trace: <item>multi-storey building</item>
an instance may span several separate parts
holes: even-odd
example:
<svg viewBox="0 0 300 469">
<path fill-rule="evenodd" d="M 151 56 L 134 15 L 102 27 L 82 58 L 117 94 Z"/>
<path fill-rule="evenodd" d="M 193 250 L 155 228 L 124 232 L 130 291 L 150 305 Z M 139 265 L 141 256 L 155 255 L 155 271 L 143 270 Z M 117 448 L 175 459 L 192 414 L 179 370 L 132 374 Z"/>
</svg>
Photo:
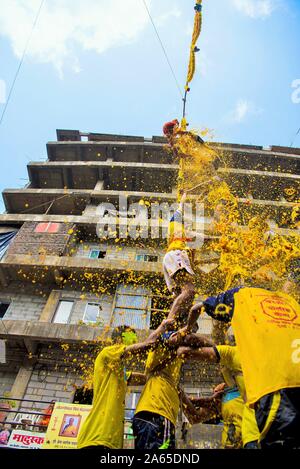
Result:
<svg viewBox="0 0 300 469">
<path fill-rule="evenodd" d="M 172 300 L 166 291 L 162 275 L 162 263 L 168 219 L 162 219 L 155 236 L 141 235 L 135 239 L 127 235 L 134 217 L 132 203 L 147 207 L 152 203 L 175 203 L 178 166 L 164 149 L 165 139 L 161 137 L 145 138 L 141 137 L 85 133 L 75 131 L 57 130 L 57 141 L 47 143 L 48 160 L 28 163 L 29 184 L 23 189 L 7 189 L 3 191 L 6 212 L 0 216 L 0 337 L 7 352 L 0 365 L 0 397 L 9 392 L 12 399 L 27 399 L 26 407 L 36 408 L 35 400 L 41 403 L 53 400 L 67 402 L 87 402 L 86 395 L 81 390 L 82 364 L 93 357 L 96 337 L 106 338 L 115 326 L 125 323 L 134 326 L 141 339 L 162 320 Z M 275 230 L 291 234 L 290 218 L 300 179 L 300 149 L 281 147 L 264 148 L 257 146 L 229 144 L 214 144 L 215 148 L 230 156 L 230 166 L 217 169 L 239 197 L 239 211 L 253 215 L 267 209 Z M 185 366 L 182 377 L 185 390 L 193 394 L 208 395 L 213 385 L 221 381 L 218 366 L 203 367 Z M 198 425 L 187 439 L 196 447 L 198 439 L 219 439 L 220 427 Z M 207 232 L 202 257 L 207 267 L 207 273 L 199 273 L 199 278 L 209 275 L 217 260 L 216 255 L 209 250 L 210 237 Z M 134 410 L 141 388 L 134 388 L 128 396 L 126 408 Z M 207 316 L 199 322 L 201 333 L 212 334 L 212 322 Z M 99 237 L 99 230 L 109 228 L 111 237 Z M 209 222 L 210 213 L 204 213 L 204 230 Z M 143 219 L 140 226 L 142 233 L 147 227 L 148 220 Z M 22 412 L 24 403 L 17 401 Z M 103 203 L 113 204 L 103 208 Z M 127 418 L 133 413 L 127 410 Z M 120 196 L 123 204 L 119 207 Z"/>
</svg>

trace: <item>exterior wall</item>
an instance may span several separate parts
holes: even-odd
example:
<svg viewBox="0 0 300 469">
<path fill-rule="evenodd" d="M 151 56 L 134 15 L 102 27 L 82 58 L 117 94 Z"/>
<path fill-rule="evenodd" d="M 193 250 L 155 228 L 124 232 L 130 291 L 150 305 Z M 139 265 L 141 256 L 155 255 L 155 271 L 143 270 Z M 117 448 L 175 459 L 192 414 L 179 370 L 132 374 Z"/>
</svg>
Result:
<svg viewBox="0 0 300 469">
<path fill-rule="evenodd" d="M 87 293 L 86 292 L 84 300 L 79 297 L 83 294 L 79 292 L 69 291 L 62 291 L 60 294 L 60 300 L 74 300 L 74 304 L 71 313 L 69 323 L 71 324 L 75 324 L 83 320 L 84 315 L 87 303 L 99 303 L 102 308 L 100 319 L 104 326 L 108 324 L 110 320 L 112 312 L 113 303 L 114 295 L 100 295 L 98 296 Z"/>
<path fill-rule="evenodd" d="M 10 293 L 6 291 L 0 291 L 0 300 L 10 302 L 8 309 L 5 314 L 3 319 L 8 320 L 27 320 L 38 321 L 44 307 L 46 303 L 46 299 L 41 296 L 34 295 L 14 292 L 15 293 Z M 17 289 L 14 291 L 18 291 Z"/>
<path fill-rule="evenodd" d="M 158 256 L 158 262 L 162 262 L 164 254 L 164 250 L 159 250 L 148 248 L 141 249 L 133 247 L 113 245 L 108 243 L 100 243 L 83 243 L 77 246 L 73 255 L 77 257 L 89 258 L 92 249 L 96 249 L 106 251 L 105 260 L 114 260 L 118 259 L 123 260 L 130 260 L 135 261 L 137 260 L 136 256 L 146 254 L 151 255 Z"/>
<path fill-rule="evenodd" d="M 39 321 L 41 315 L 46 304 L 48 298 L 46 297 L 29 294 L 20 293 L 9 293 L 6 291 L 0 291 L 0 300 L 10 302 L 10 305 L 3 319 L 6 320 L 26 320 Z M 86 292 L 84 300 L 80 298 L 83 294 L 80 292 L 64 290 L 58 291 L 59 295 L 59 300 L 70 300 L 74 302 L 70 317 L 69 324 L 76 324 L 83 319 L 87 303 L 98 303 L 102 306 L 101 319 L 104 325 L 109 323 L 112 312 L 112 308 L 114 295 L 101 295 L 97 296 Z M 53 316 L 55 314 L 57 303 L 53 310 Z"/>
<path fill-rule="evenodd" d="M 37 370 L 32 373 L 31 379 L 28 384 L 24 398 L 27 399 L 48 402 L 54 400 L 58 402 L 72 402 L 74 397 L 75 389 L 74 385 L 82 386 L 81 380 L 74 373 L 52 370 L 48 371 L 46 376 L 43 375 Z M 35 407 L 35 403 L 26 403 L 26 408 Z M 38 406 L 42 407 L 42 403 Z M 49 405 L 45 404 L 45 408 Z"/>
<path fill-rule="evenodd" d="M 37 222 L 25 222 L 20 229 L 18 233 L 8 249 L 7 254 L 30 254 L 35 255 L 39 254 L 58 255 L 62 255 L 66 250 L 67 246 L 71 239 L 70 231 L 73 227 L 73 225 L 69 223 L 63 223 L 59 224 L 59 231 L 56 233 L 36 233 L 35 229 L 38 224 Z"/>
<path fill-rule="evenodd" d="M 17 375 L 17 371 L 6 370 L 4 371 L 0 371 L 0 396 L 3 396 L 5 392 L 10 392 L 15 380 L 15 379 Z"/>
</svg>

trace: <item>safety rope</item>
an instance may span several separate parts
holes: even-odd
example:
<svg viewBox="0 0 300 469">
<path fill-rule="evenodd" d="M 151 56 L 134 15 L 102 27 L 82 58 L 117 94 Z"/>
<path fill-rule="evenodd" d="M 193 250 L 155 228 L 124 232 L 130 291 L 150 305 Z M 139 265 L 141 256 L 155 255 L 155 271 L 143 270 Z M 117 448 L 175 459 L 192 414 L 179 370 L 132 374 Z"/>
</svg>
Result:
<svg viewBox="0 0 300 469">
<path fill-rule="evenodd" d="M 190 49 L 190 54 L 187 77 L 186 79 L 185 90 L 183 101 L 183 113 L 181 123 L 181 129 L 185 131 L 187 127 L 186 114 L 187 95 L 190 90 L 189 84 L 193 79 L 195 73 L 196 67 L 196 54 L 199 50 L 197 46 L 197 42 L 201 32 L 202 28 L 202 0 L 197 0 L 194 7 L 195 13 L 194 24 L 192 38 Z M 185 171 L 183 158 L 180 158 L 179 163 L 178 190 L 177 196 L 177 200 L 179 201 L 183 190 L 184 182 L 184 171 Z"/>
<path fill-rule="evenodd" d="M 185 117 L 186 115 L 186 111 L 187 95 L 190 90 L 189 85 L 193 78 L 195 73 L 196 67 L 196 54 L 199 50 L 197 46 L 197 42 L 202 30 L 202 0 L 197 0 L 194 8 L 195 12 L 194 25 L 192 39 L 190 49 L 190 55 L 188 69 L 187 77 L 185 87 L 185 92 L 183 100 L 183 116 L 181 125 L 185 130 L 186 126 L 186 121 Z"/>
</svg>

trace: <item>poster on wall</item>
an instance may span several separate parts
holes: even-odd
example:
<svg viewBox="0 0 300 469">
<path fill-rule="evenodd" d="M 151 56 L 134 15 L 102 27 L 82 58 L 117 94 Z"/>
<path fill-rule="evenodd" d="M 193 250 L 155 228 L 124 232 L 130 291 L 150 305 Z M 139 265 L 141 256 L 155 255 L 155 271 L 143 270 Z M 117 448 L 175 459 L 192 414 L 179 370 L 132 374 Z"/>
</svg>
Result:
<svg viewBox="0 0 300 469">
<path fill-rule="evenodd" d="M 45 433 L 36 433 L 20 430 L 13 430 L 11 433 L 7 446 L 7 447 L 11 448 L 22 449 L 41 449 L 45 439 Z"/>
<path fill-rule="evenodd" d="M 51 416 L 43 446 L 43 449 L 77 449 L 77 439 L 81 426 L 87 417 L 92 407 L 91 405 L 61 403 L 57 402 Z"/>
<path fill-rule="evenodd" d="M 11 432 L 11 430 L 10 425 L 6 424 L 5 425 L 1 424 L 0 437 L 0 448 L 4 448 L 8 447 L 8 443 L 10 438 Z"/>
</svg>

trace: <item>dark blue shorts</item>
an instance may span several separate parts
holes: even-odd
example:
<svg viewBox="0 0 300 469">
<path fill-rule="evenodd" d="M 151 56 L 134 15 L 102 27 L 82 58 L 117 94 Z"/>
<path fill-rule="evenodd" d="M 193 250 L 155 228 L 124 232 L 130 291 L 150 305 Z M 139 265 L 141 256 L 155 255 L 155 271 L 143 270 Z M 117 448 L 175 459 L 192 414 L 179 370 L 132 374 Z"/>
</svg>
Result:
<svg viewBox="0 0 300 469">
<path fill-rule="evenodd" d="M 147 450 L 170 449 L 176 449 L 175 436 L 175 426 L 169 420 L 162 416 L 154 413 L 142 411 L 136 414 L 133 419 L 133 424 L 132 426 L 135 439 L 135 449 L 142 451 Z"/>
</svg>

